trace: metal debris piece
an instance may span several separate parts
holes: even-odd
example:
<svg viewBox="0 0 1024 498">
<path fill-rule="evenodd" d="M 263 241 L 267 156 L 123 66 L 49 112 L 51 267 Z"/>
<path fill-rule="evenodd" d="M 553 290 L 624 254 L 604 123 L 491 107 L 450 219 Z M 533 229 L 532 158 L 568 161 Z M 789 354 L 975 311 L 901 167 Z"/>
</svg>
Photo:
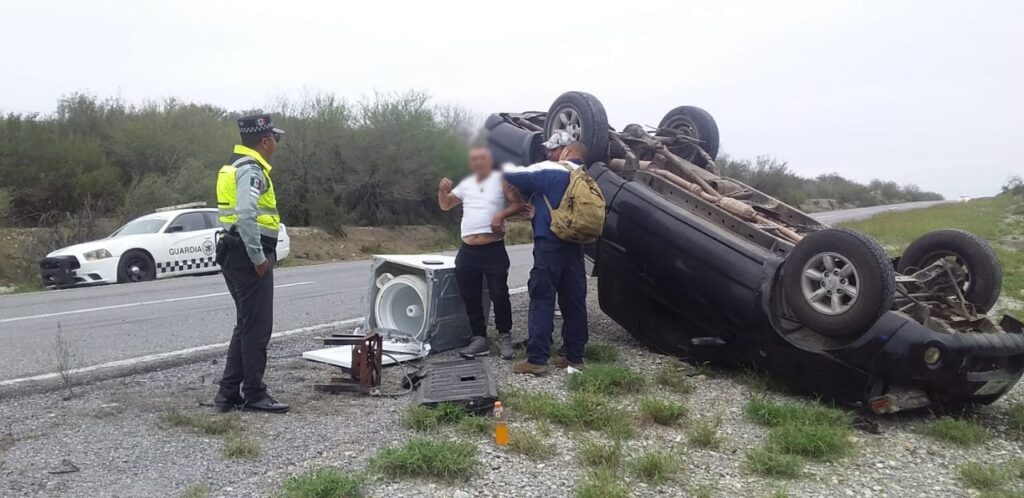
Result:
<svg viewBox="0 0 1024 498">
<path fill-rule="evenodd" d="M 66 459 L 62 459 L 58 467 L 52 470 L 46 471 L 50 474 L 63 474 L 79 472 L 80 468 L 75 465 L 71 460 L 64 458 Z"/>
<path fill-rule="evenodd" d="M 375 331 L 371 331 L 366 335 L 333 334 L 323 339 L 324 345 L 335 346 L 352 346 L 352 368 L 348 369 L 350 378 L 338 377 L 332 377 L 327 384 L 314 384 L 314 390 L 331 393 L 352 392 L 368 395 L 372 390 L 380 385 L 381 381 L 382 355 L 383 351 L 381 335 Z"/>
</svg>

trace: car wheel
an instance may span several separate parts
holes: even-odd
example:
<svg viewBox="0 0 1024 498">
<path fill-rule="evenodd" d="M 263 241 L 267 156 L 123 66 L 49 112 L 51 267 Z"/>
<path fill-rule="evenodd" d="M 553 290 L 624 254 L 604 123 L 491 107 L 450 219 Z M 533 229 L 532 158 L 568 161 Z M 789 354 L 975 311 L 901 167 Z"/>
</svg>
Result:
<svg viewBox="0 0 1024 498">
<path fill-rule="evenodd" d="M 828 228 L 811 233 L 802 239 L 787 256 L 782 277 L 783 290 L 786 302 L 798 321 L 820 334 L 831 337 L 845 337 L 865 332 L 892 304 L 895 281 L 894 270 L 885 252 L 877 242 L 863 234 L 846 228 Z"/>
<path fill-rule="evenodd" d="M 712 159 L 716 159 L 719 148 L 719 132 L 716 122 L 708 112 L 698 107 L 690 106 L 681 106 L 673 109 L 666 114 L 659 124 L 659 129 L 666 129 L 673 130 L 682 135 L 699 141 L 703 149 Z M 702 167 L 707 165 L 707 161 L 693 145 L 682 145 L 669 148 L 670 151 L 682 158 Z"/>
<path fill-rule="evenodd" d="M 965 299 L 976 306 L 980 312 L 986 312 L 994 306 L 1001 292 L 1003 274 L 1001 265 L 991 245 L 983 239 L 969 232 L 952 229 L 944 229 L 930 232 L 912 242 L 906 249 L 897 266 L 897 271 L 904 274 L 912 273 L 944 258 L 959 266 L 966 276 L 960 287 Z"/>
<path fill-rule="evenodd" d="M 143 251 L 136 250 L 132 250 L 122 254 L 118 267 L 118 283 L 132 283 L 153 280 L 156 276 L 156 272 L 155 265 L 151 257 Z"/>
<path fill-rule="evenodd" d="M 574 140 L 582 142 L 588 149 L 587 163 L 606 161 L 608 156 L 608 137 L 609 127 L 605 109 L 596 97 L 588 93 L 576 91 L 571 91 L 563 94 L 556 99 L 549 109 L 545 122 L 545 138 L 550 137 L 554 131 L 566 131 L 572 136 Z"/>
</svg>

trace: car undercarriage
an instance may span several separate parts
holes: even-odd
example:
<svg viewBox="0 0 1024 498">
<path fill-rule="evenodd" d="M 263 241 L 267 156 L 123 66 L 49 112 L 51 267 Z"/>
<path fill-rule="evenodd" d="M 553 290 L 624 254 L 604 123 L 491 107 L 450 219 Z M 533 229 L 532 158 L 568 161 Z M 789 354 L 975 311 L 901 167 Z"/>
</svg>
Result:
<svg viewBox="0 0 1024 498">
<path fill-rule="evenodd" d="M 543 159 L 540 143 L 556 131 L 565 131 L 588 147 L 588 170 L 600 187 L 608 205 L 602 239 L 586 248 L 598 281 L 600 308 L 628 331 L 654 349 L 697 362 L 711 361 L 767 370 L 808 391 L 883 413 L 917 409 L 958 410 L 975 403 L 992 403 L 1014 386 L 1024 371 L 1024 336 L 1020 322 L 1008 315 L 997 321 L 988 315 L 1001 291 L 1002 269 L 987 241 L 960 230 L 934 230 L 910 244 L 900 257 L 891 258 L 875 240 L 854 230 L 826 225 L 763 192 L 717 173 L 718 129 L 712 116 L 698 107 L 682 106 L 671 109 L 655 129 L 631 123 L 618 132 L 609 126 L 603 106 L 593 95 L 571 91 L 556 99 L 547 112 L 498 113 L 487 119 L 488 144 L 497 161 L 526 165 Z"/>
</svg>

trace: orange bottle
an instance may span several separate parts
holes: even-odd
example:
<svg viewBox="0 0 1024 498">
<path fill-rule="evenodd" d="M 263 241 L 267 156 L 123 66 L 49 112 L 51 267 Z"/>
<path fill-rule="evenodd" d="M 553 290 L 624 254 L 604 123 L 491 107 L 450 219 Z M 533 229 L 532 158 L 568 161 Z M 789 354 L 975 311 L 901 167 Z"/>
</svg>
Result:
<svg viewBox="0 0 1024 498">
<path fill-rule="evenodd" d="M 495 441 L 498 446 L 506 446 L 509 441 L 509 435 L 502 404 L 500 401 L 495 401 L 493 412 L 495 421 Z"/>
</svg>

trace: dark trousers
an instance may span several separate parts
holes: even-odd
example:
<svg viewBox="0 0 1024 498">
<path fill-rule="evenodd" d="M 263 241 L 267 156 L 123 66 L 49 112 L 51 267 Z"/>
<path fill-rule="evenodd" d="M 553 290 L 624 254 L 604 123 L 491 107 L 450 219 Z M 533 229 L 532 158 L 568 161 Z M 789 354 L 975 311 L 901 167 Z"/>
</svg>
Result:
<svg viewBox="0 0 1024 498">
<path fill-rule="evenodd" d="M 527 347 L 528 362 L 538 365 L 547 364 L 553 339 L 555 298 L 563 316 L 562 336 L 566 351 L 567 360 L 573 363 L 583 362 L 584 348 L 588 340 L 588 324 L 586 304 L 586 278 L 582 245 L 563 241 L 537 238 L 534 244 L 534 266 L 531 271 L 528 286 L 530 299 L 529 310 L 529 341 Z"/>
<path fill-rule="evenodd" d="M 219 392 L 224 397 L 237 398 L 240 391 L 247 401 L 257 401 L 267 396 L 267 389 L 263 381 L 267 360 L 267 347 L 271 337 L 273 321 L 273 298 L 274 290 L 273 267 L 277 254 L 272 250 L 265 250 L 271 266 L 262 277 L 258 276 L 244 248 L 240 242 L 227 250 L 222 265 L 222 273 L 236 308 L 236 322 L 229 345 Z"/>
<path fill-rule="evenodd" d="M 465 305 L 471 330 L 475 336 L 486 337 L 488 320 L 483 303 L 483 284 L 486 282 L 489 297 L 494 309 L 495 325 L 500 335 L 510 333 L 512 325 L 511 308 L 507 279 L 510 263 L 503 241 L 497 241 L 489 244 L 476 246 L 463 244 L 458 251 L 455 262 L 455 273 L 458 286 Z"/>
</svg>

